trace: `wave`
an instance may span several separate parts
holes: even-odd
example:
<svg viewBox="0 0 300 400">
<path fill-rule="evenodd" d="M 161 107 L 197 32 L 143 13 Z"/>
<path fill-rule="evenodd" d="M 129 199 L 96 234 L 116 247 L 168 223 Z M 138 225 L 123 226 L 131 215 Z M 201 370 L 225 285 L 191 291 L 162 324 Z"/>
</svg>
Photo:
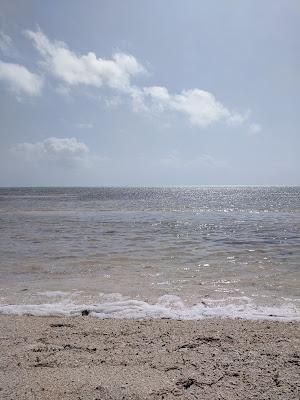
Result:
<svg viewBox="0 0 300 400">
<path fill-rule="evenodd" d="M 166 295 L 159 298 L 157 302 L 152 304 L 144 301 L 133 299 L 122 299 L 120 294 L 116 301 L 109 301 L 97 304 L 79 304 L 67 299 L 57 302 L 38 304 L 4 304 L 0 305 L 0 314 L 44 316 L 70 316 L 89 315 L 100 318 L 133 319 L 160 319 L 164 318 L 186 320 L 199 320 L 205 318 L 221 317 L 222 318 L 236 318 L 256 320 L 300 321 L 300 309 L 291 303 L 276 307 L 272 306 L 259 306 L 249 302 L 245 304 L 210 305 L 203 302 L 189 307 L 185 305 L 181 299 L 176 296 Z"/>
</svg>

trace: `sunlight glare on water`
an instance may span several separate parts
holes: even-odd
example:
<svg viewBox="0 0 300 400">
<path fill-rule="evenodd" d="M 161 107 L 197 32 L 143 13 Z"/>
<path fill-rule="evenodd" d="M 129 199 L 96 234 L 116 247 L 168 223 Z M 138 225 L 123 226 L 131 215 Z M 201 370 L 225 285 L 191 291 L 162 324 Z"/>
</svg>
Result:
<svg viewBox="0 0 300 400">
<path fill-rule="evenodd" d="M 95 308 L 94 312 L 102 316 L 101 305 L 118 304 L 118 316 L 129 316 L 141 308 L 140 317 L 165 315 L 172 309 L 178 317 L 196 317 L 218 309 L 223 316 L 240 309 L 242 315 L 259 309 L 263 313 L 299 313 L 299 187 L 181 187 L 177 188 L 30 188 L 0 189 L 0 269 L 1 275 L 0 292 L 2 312 L 38 312 L 44 304 L 43 313 L 60 311 L 65 313 L 78 311 L 82 305 Z M 150 306 L 148 315 L 144 309 Z"/>
</svg>

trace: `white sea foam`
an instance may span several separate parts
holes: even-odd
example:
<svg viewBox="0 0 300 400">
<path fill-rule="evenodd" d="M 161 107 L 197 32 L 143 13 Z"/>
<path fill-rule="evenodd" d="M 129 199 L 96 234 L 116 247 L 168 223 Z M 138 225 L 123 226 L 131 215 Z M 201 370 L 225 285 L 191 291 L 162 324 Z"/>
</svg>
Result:
<svg viewBox="0 0 300 400">
<path fill-rule="evenodd" d="M 50 297 L 64 297 L 69 295 L 70 294 L 69 292 L 55 291 L 47 291 L 43 292 L 39 292 L 35 294 L 39 296 Z"/>
<path fill-rule="evenodd" d="M 98 304 L 77 304 L 67 299 L 63 301 L 59 302 L 40 304 L 4 304 L 0 305 L 0 314 L 24 315 L 47 316 L 74 316 L 81 315 L 83 310 L 88 310 L 91 316 L 102 318 L 114 318 L 118 319 L 127 318 L 137 319 L 160 318 L 164 318 L 190 320 L 198 320 L 210 317 L 222 317 L 250 319 L 293 321 L 300 321 L 300 310 L 291 303 L 278 307 L 268 307 L 258 306 L 253 303 L 239 304 L 213 305 L 207 301 L 188 307 L 184 303 L 179 297 L 175 296 L 167 295 L 160 297 L 156 303 L 152 304 L 144 301 L 133 299 L 123 299 L 120 294 L 120 300 L 103 302 Z"/>
</svg>

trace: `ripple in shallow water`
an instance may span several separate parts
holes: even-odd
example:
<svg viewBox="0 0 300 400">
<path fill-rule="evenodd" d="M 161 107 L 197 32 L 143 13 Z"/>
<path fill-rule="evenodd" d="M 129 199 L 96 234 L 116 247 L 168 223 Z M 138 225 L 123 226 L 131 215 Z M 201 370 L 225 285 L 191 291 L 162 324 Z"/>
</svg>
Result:
<svg viewBox="0 0 300 400">
<path fill-rule="evenodd" d="M 237 293 L 250 299 L 254 307 L 284 307 L 288 304 L 298 305 L 299 293 L 299 211 L 300 188 L 251 187 L 195 188 L 60 188 L 0 189 L 0 284 L 2 303 L 26 304 L 27 297 L 42 291 L 82 291 L 96 300 L 99 293 L 119 293 L 132 299 L 154 305 L 163 296 L 179 296 L 188 309 L 206 299 L 221 301 L 230 299 L 232 305 L 238 307 Z"/>
</svg>

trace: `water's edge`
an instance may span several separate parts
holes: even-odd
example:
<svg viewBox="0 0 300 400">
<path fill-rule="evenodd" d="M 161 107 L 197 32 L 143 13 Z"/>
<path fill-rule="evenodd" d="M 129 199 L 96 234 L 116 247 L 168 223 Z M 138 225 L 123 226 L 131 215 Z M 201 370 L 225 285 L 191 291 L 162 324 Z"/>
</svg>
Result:
<svg viewBox="0 0 300 400">
<path fill-rule="evenodd" d="M 252 303 L 240 304 L 214 305 L 209 305 L 204 302 L 188 307 L 176 296 L 162 296 L 157 302 L 152 304 L 145 301 L 130 299 L 93 304 L 78 304 L 69 300 L 62 300 L 58 302 L 48 302 L 41 304 L 4 304 L 0 305 L 0 314 L 5 315 L 55 316 L 70 316 L 89 315 L 93 317 L 119 319 L 163 319 L 200 320 L 206 318 L 220 317 L 223 318 L 239 318 L 247 320 L 265 320 L 288 321 L 300 321 L 300 309 L 291 303 L 276 307 L 269 307 L 258 306 Z"/>
</svg>

